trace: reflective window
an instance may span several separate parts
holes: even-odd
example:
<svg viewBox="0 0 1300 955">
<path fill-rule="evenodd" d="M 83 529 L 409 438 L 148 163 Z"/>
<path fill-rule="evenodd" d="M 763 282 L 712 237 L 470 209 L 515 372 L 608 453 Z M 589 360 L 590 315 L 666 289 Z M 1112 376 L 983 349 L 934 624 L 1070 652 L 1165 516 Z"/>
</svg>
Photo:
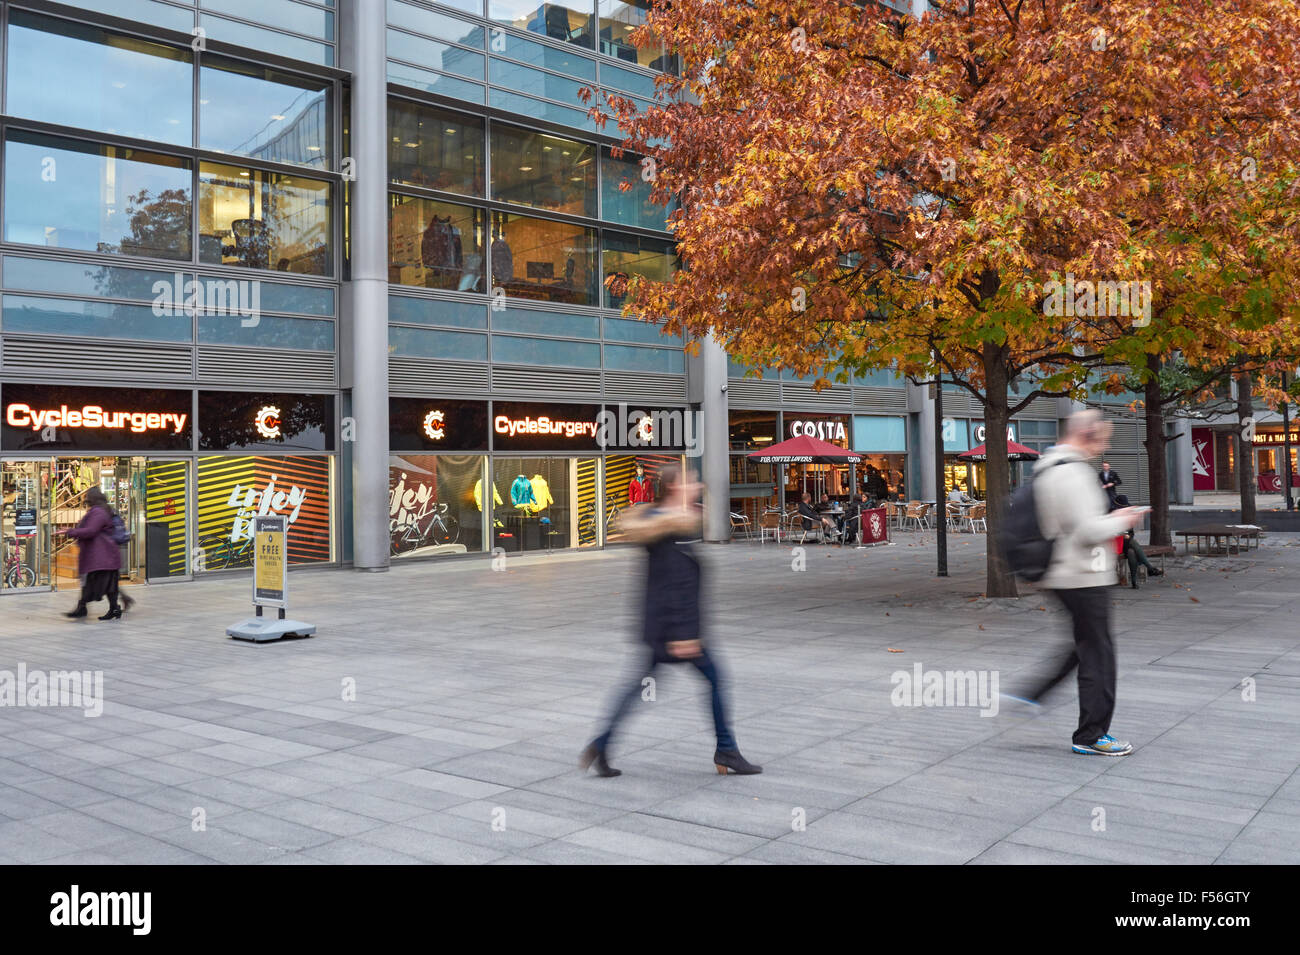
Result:
<svg viewBox="0 0 1300 955">
<path fill-rule="evenodd" d="M 680 345 L 684 343 L 680 335 L 662 335 L 662 325 L 633 319 L 625 319 L 605 318 L 604 323 L 604 336 L 607 341 L 636 342 L 651 344 L 663 344 L 670 343 Z"/>
<path fill-rule="evenodd" d="M 675 255 L 672 243 L 663 241 L 605 232 L 603 245 L 604 301 L 607 308 L 623 308 L 630 280 L 637 276 L 660 282 L 669 281 L 675 268 Z"/>
<path fill-rule="evenodd" d="M 616 345 L 605 345 L 605 368 L 630 371 L 643 371 L 680 374 L 684 372 L 684 354 L 680 351 L 674 350 Z"/>
<path fill-rule="evenodd" d="M 392 57 L 477 80 L 483 80 L 485 55 L 448 44 L 427 39 L 389 28 L 387 32 L 387 54 Z"/>
<path fill-rule="evenodd" d="M 176 273 L 109 266 L 99 266 L 67 261 L 38 259 L 21 256 L 5 256 L 3 260 L 4 284 L 6 288 L 84 296 L 137 300 L 151 302 L 156 299 L 155 283 L 164 282 L 170 287 L 176 285 Z M 181 283 L 193 277 L 188 273 L 182 273 Z"/>
<path fill-rule="evenodd" d="M 390 25 L 404 28 L 423 35 L 459 44 L 481 48 L 484 46 L 484 27 L 462 19 L 394 0 L 387 0 L 387 21 Z M 471 12 L 481 13 L 481 3 L 480 9 Z"/>
<path fill-rule="evenodd" d="M 589 48 L 593 48 L 592 29 L 592 5 L 590 0 L 564 0 L 558 3 L 539 3 L 535 0 L 489 0 L 489 18 L 507 23 L 518 29 L 536 33 L 558 40 Z"/>
<path fill-rule="evenodd" d="M 269 161 L 293 163 L 329 168 L 331 159 L 330 85 L 321 81 L 301 79 L 276 70 L 239 63 L 206 59 L 200 73 L 200 146 L 206 149 Z"/>
<path fill-rule="evenodd" d="M 389 490 L 389 529 L 391 553 L 394 557 L 415 556 L 438 556 L 482 551 L 484 526 L 483 473 L 487 457 L 482 455 L 433 454 L 423 455 L 406 455 L 390 457 Z"/>
<path fill-rule="evenodd" d="M 401 100 L 390 99 L 388 107 L 388 124 L 389 140 L 388 159 L 389 177 L 394 181 L 472 196 L 482 196 L 484 192 L 484 128 L 482 119 Z"/>
<path fill-rule="evenodd" d="M 221 264 L 317 275 L 331 275 L 330 183 L 299 176 L 205 162 L 200 165 L 199 201 L 200 261 L 206 264 Z"/>
<path fill-rule="evenodd" d="M 190 343 L 193 339 L 192 319 L 183 313 L 158 315 L 152 306 L 122 304 L 4 295 L 3 300 L 3 314 L 2 323 L 4 332 L 50 335 L 66 335 L 114 339 L 140 339 Z"/>
<path fill-rule="evenodd" d="M 654 77 L 641 73 L 607 64 L 602 64 L 601 71 L 601 82 L 618 90 L 637 95 L 648 100 L 654 98 L 656 94 Z"/>
<path fill-rule="evenodd" d="M 483 362 L 487 362 L 487 335 L 464 332 L 438 331 L 430 329 L 389 326 L 389 354 L 400 356 L 426 357 Z"/>
<path fill-rule="evenodd" d="M 5 143 L 4 234 L 6 241 L 57 248 L 186 260 L 191 256 L 191 167 L 187 160 L 127 148 L 86 143 L 13 130 Z"/>
<path fill-rule="evenodd" d="M 493 51 L 505 57 L 532 65 L 593 81 L 596 77 L 596 60 L 567 48 L 561 48 L 529 40 L 503 30 L 493 36 Z"/>
<path fill-rule="evenodd" d="M 207 32 L 207 37 L 237 46 L 274 53 L 288 58 L 326 65 L 332 65 L 334 61 L 334 49 L 332 45 L 301 38 L 203 13 L 200 17 L 200 25 Z"/>
<path fill-rule="evenodd" d="M 484 11 L 484 4 L 483 0 L 438 0 L 441 5 L 449 7 L 473 14 L 482 16 Z"/>
<path fill-rule="evenodd" d="M 594 230 L 568 224 L 502 213 L 493 213 L 490 250 L 492 286 L 503 288 L 508 296 L 596 306 L 596 238 Z"/>
<path fill-rule="evenodd" d="M 389 61 L 387 75 L 389 82 L 475 103 L 482 104 L 485 100 L 485 90 L 481 84 L 473 83 L 443 74 Z"/>
<path fill-rule="evenodd" d="M 201 0 L 201 6 L 212 11 L 225 13 L 266 26 L 278 28 L 323 39 L 332 40 L 334 35 L 334 14 L 317 6 L 310 6 L 288 0 Z"/>
<path fill-rule="evenodd" d="M 595 151 L 593 146 L 549 134 L 494 123 L 491 131 L 492 197 L 498 200 L 576 215 L 596 216 L 596 174 Z"/>
<path fill-rule="evenodd" d="M 513 308 L 504 308 L 492 313 L 492 326 L 494 331 L 574 337 L 598 338 L 599 320 L 595 315 L 568 315 L 551 311 Z"/>
<path fill-rule="evenodd" d="M 599 52 L 624 61 L 652 68 L 652 64 L 662 56 L 662 47 L 656 42 L 639 49 L 631 42 L 631 34 L 638 27 L 645 23 L 651 0 L 600 0 L 599 7 L 600 41 Z"/>
<path fill-rule="evenodd" d="M 597 132 L 596 123 L 580 109 L 562 106 L 494 87 L 489 89 L 489 105 L 494 108 L 536 119 L 540 119 L 592 132 Z M 540 90 L 541 84 L 536 86 Z"/>
<path fill-rule="evenodd" d="M 9 114 L 53 123 L 168 143 L 189 145 L 192 140 L 192 97 L 193 69 L 190 53 L 92 27 L 13 10 L 10 20 L 6 81 Z"/>
<path fill-rule="evenodd" d="M 604 148 L 601 155 L 601 215 L 605 219 L 641 228 L 664 230 L 670 208 L 650 202 L 652 184 L 648 179 L 640 158 L 625 152 L 621 158 L 615 158 L 609 148 Z"/>
<path fill-rule="evenodd" d="M 284 348 L 321 351 L 332 351 L 334 347 L 334 322 L 322 320 L 287 318 L 259 315 L 255 323 L 251 323 L 237 314 L 226 315 L 201 315 L 198 320 L 198 339 L 201 344 L 219 344 L 269 348 Z"/>
<path fill-rule="evenodd" d="M 452 326 L 483 329 L 487 329 L 487 311 L 485 305 L 429 299 L 404 295 L 389 295 L 389 322 L 402 323 Z"/>
<path fill-rule="evenodd" d="M 489 81 L 507 91 L 525 90 L 534 95 L 548 98 L 574 107 L 584 112 L 586 108 L 580 98 L 580 91 L 588 84 L 494 57 L 490 58 Z M 533 110 L 519 110 L 523 115 L 534 116 Z"/>
<path fill-rule="evenodd" d="M 390 198 L 389 223 L 389 281 L 396 284 L 463 291 L 484 292 L 485 258 L 485 214 L 480 209 L 432 200 L 393 194 Z"/>
<path fill-rule="evenodd" d="M 492 345 L 493 362 L 498 363 L 595 368 L 601 367 L 600 345 L 596 343 L 576 342 L 557 339 L 544 339 L 494 335 Z"/>
</svg>

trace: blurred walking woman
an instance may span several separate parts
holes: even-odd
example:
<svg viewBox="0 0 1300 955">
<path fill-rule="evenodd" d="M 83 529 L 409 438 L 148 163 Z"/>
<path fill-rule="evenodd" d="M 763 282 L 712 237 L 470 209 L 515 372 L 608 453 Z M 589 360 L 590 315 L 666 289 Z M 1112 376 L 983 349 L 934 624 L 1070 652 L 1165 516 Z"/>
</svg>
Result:
<svg viewBox="0 0 1300 955">
<path fill-rule="evenodd" d="M 103 491 L 98 486 L 93 486 L 85 493 L 86 513 L 76 527 L 58 533 L 74 538 L 79 542 L 78 574 L 84 579 L 80 597 L 75 609 L 64 615 L 70 618 L 78 618 L 87 616 L 87 604 L 108 597 L 109 611 L 100 620 L 121 618 L 122 610 L 118 605 L 119 597 L 118 581 L 122 564 L 120 546 L 112 537 L 113 515 Z M 134 602 L 129 596 L 121 595 L 128 609 Z"/>
<path fill-rule="evenodd" d="M 647 550 L 642 638 L 647 647 L 642 651 L 641 664 L 626 687 L 619 692 L 606 728 L 582 753 L 579 764 L 584 770 L 592 766 L 601 777 L 619 776 L 622 772 L 610 766 L 605 754 L 617 725 L 642 694 L 643 679 L 662 663 L 690 663 L 709 682 L 717 745 L 713 760 L 718 773 L 757 774 L 763 770 L 742 757 L 727 721 L 721 674 L 701 639 L 701 567 L 689 545 L 678 541 L 699 536 L 701 517 L 696 505 L 701 485 L 688 482 L 679 466 L 669 465 L 659 473 L 662 502 L 632 507 L 619 524 L 628 539 L 642 544 Z"/>
</svg>

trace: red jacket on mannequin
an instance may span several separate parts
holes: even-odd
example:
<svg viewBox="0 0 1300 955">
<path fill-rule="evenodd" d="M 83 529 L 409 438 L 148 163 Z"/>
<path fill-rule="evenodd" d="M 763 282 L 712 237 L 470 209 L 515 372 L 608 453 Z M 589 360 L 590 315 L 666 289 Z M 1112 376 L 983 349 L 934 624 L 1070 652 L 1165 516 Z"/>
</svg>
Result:
<svg viewBox="0 0 1300 955">
<path fill-rule="evenodd" d="M 633 477 L 628 487 L 628 504 L 648 503 L 654 501 L 654 493 L 651 479 L 644 475 L 640 477 Z"/>
</svg>

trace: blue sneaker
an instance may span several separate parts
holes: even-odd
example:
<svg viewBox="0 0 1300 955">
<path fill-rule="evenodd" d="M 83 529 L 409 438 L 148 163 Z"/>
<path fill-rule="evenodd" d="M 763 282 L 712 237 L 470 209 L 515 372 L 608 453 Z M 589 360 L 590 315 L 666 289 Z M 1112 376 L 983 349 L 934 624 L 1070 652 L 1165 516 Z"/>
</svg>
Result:
<svg viewBox="0 0 1300 955">
<path fill-rule="evenodd" d="M 1105 735 L 1091 745 L 1073 744 L 1072 751 L 1077 754 L 1115 756 L 1124 756 L 1130 754 L 1133 750 L 1131 743 L 1118 740 L 1109 735 Z"/>
</svg>

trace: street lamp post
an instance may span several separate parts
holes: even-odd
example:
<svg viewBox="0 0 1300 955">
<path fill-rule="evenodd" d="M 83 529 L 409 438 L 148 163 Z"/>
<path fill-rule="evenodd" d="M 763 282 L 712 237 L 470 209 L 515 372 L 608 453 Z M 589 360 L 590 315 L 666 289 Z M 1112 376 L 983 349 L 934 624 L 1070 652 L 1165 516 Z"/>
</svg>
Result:
<svg viewBox="0 0 1300 955">
<path fill-rule="evenodd" d="M 944 494 L 944 460 L 942 374 L 934 379 L 934 430 L 935 452 L 935 494 L 936 498 L 935 519 L 937 554 L 937 577 L 948 577 L 948 564 L 946 534 L 946 500 Z"/>
<path fill-rule="evenodd" d="M 1289 394 L 1283 397 L 1282 410 L 1284 451 L 1284 462 L 1283 475 L 1286 511 L 1290 512 L 1293 508 L 1291 452 L 1289 404 Z M 1288 373 L 1282 372 L 1282 385 L 1284 393 L 1288 387 Z"/>
</svg>

